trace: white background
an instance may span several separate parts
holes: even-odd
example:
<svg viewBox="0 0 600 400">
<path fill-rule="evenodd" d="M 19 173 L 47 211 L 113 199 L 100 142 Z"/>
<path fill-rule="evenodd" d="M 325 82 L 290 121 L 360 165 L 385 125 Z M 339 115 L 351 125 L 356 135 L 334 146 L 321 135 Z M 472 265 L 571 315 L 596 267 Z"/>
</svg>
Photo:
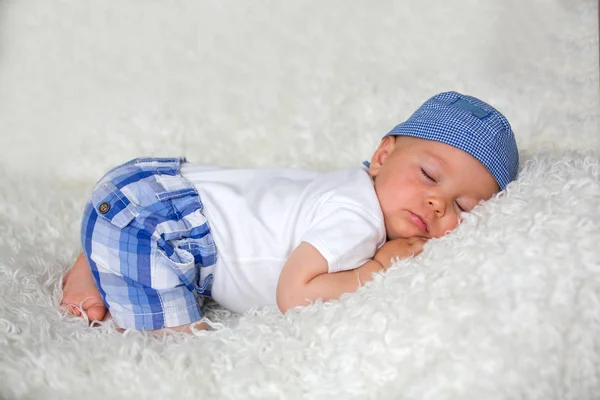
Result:
<svg viewBox="0 0 600 400">
<path fill-rule="evenodd" d="M 523 152 L 550 147 L 600 150 L 599 119 L 597 7 L 594 0 L 402 1 L 346 1 L 258 2 L 181 0 L 173 3 L 156 0 L 103 1 L 97 0 L 25 0 L 0 2 L 0 162 L 37 174 L 42 164 L 75 178 L 81 165 L 99 165 L 86 180 L 110 166 L 138 155 L 186 155 L 194 161 L 227 165 L 288 165 L 324 169 L 355 164 L 371 153 L 380 137 L 403 120 L 429 96 L 444 90 L 456 90 L 480 97 L 498 107 L 510 119 Z"/>
</svg>

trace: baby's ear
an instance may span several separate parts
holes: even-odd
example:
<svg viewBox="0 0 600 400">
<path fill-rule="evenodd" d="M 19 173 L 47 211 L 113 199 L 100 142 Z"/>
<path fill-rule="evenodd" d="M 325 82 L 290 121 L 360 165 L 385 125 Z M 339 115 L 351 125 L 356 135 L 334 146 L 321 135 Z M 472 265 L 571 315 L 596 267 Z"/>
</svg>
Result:
<svg viewBox="0 0 600 400">
<path fill-rule="evenodd" d="M 396 136 L 385 136 L 382 140 L 372 156 L 369 168 L 369 174 L 373 177 L 377 176 L 380 169 L 395 148 L 396 142 Z"/>
</svg>

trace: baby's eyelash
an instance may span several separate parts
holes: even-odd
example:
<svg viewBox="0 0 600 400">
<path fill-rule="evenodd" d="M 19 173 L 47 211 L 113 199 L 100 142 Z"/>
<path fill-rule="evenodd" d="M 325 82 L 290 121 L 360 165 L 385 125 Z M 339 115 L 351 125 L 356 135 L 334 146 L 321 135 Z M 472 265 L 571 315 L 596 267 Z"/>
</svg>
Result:
<svg viewBox="0 0 600 400">
<path fill-rule="evenodd" d="M 435 182 L 435 179 L 434 179 L 428 174 L 427 173 L 423 168 L 421 168 L 421 172 L 423 176 L 432 181 Z"/>
</svg>

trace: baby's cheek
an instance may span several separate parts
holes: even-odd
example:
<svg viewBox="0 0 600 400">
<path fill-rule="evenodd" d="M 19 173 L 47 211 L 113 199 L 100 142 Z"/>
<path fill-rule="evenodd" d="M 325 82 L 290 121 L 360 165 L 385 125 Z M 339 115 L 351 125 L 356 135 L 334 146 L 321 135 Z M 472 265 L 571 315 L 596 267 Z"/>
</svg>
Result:
<svg viewBox="0 0 600 400">
<path fill-rule="evenodd" d="M 454 229 L 459 225 L 460 219 L 460 217 L 457 213 L 452 219 L 451 226 L 452 224 L 452 228 L 450 229 Z"/>
<path fill-rule="evenodd" d="M 452 216 L 454 217 L 450 217 L 443 223 L 442 230 L 440 236 L 442 236 L 451 231 L 452 231 L 458 226 L 459 222 L 459 218 L 457 215 L 456 217 Z"/>
</svg>

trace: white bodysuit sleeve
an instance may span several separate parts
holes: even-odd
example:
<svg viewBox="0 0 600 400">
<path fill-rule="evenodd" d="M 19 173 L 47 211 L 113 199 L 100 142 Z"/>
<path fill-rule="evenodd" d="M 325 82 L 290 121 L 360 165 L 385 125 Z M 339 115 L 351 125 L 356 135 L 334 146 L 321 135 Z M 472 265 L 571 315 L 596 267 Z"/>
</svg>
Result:
<svg viewBox="0 0 600 400">
<path fill-rule="evenodd" d="M 383 222 L 363 208 L 355 204 L 347 203 L 327 203 L 320 208 L 310 227 L 302 237 L 302 241 L 309 243 L 318 250 L 328 263 L 328 272 L 330 273 L 357 268 L 373 258 L 378 248 L 384 244 L 386 235 Z"/>
</svg>

